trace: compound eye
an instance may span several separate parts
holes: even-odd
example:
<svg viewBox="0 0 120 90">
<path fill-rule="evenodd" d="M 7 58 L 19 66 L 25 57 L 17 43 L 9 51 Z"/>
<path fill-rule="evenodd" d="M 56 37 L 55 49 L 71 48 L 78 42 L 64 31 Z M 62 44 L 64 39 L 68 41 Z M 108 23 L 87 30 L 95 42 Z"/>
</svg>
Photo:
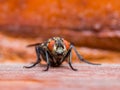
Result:
<svg viewBox="0 0 120 90">
<path fill-rule="evenodd" d="M 70 43 L 68 41 L 64 40 L 63 41 L 63 42 L 67 50 L 70 48 Z"/>
<path fill-rule="evenodd" d="M 55 42 L 56 41 L 52 40 L 48 43 L 48 47 L 50 51 L 52 51 L 54 47 Z"/>
</svg>

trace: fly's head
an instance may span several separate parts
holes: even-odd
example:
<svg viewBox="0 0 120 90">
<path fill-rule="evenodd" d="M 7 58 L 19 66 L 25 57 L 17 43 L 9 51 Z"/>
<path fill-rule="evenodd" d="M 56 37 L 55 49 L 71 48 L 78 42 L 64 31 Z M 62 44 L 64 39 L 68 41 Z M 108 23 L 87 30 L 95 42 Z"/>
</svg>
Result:
<svg viewBox="0 0 120 90">
<path fill-rule="evenodd" d="M 64 56 L 66 54 L 70 47 L 70 43 L 62 38 L 58 37 L 54 37 L 54 38 L 48 40 L 49 44 L 48 42 L 48 46 L 47 44 L 49 50 L 53 55 L 58 56 Z"/>
</svg>

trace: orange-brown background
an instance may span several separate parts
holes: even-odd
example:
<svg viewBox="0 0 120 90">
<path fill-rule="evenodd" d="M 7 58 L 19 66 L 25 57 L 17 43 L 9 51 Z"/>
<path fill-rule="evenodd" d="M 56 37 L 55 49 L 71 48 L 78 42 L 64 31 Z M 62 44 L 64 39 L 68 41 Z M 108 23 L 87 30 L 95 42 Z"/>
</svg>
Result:
<svg viewBox="0 0 120 90">
<path fill-rule="evenodd" d="M 87 59 L 92 60 L 96 62 L 115 63 L 119 63 L 120 55 L 119 50 L 120 52 L 120 1 L 118 0 L 102 0 L 104 1 L 98 0 L 33 0 L 0 0 L 0 50 L 0 58 L 1 62 L 12 61 L 16 62 L 20 61 L 34 61 L 35 59 L 35 53 L 33 49 L 31 48 L 27 49 L 25 46 L 28 44 L 38 42 L 45 40 L 50 37 L 56 36 L 60 36 L 65 38 L 76 45 L 83 56 Z M 74 54 L 73 58 L 76 59 Z M 82 48 L 79 47 L 82 46 Z"/>
</svg>

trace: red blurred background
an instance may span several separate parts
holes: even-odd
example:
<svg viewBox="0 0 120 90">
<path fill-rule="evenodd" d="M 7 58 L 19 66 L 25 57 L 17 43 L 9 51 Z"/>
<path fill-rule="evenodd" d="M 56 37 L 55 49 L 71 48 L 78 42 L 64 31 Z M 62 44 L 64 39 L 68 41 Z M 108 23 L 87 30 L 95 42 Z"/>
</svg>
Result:
<svg viewBox="0 0 120 90">
<path fill-rule="evenodd" d="M 73 43 L 77 46 L 78 51 L 87 59 L 95 62 L 106 63 L 120 63 L 120 9 L 120 1 L 118 0 L 102 0 L 104 1 L 99 0 L 93 1 L 95 0 L 33 0 L 0 0 L 0 61 L 1 63 L 6 62 L 26 62 L 35 61 L 36 56 L 35 55 L 34 48 L 26 48 L 27 45 L 32 43 L 41 42 L 48 39 L 49 38 L 55 36 L 59 36 L 64 38 Z M 73 56 L 73 60 L 77 59 L 74 53 Z"/>
</svg>

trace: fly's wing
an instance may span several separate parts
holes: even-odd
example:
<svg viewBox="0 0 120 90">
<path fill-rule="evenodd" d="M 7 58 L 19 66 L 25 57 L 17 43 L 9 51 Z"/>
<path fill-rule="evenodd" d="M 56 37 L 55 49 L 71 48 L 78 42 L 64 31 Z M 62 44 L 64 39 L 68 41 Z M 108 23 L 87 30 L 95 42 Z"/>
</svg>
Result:
<svg viewBox="0 0 120 90">
<path fill-rule="evenodd" d="M 41 43 L 34 43 L 36 44 L 30 44 L 26 46 L 28 47 L 37 46 L 43 44 Z"/>
</svg>

